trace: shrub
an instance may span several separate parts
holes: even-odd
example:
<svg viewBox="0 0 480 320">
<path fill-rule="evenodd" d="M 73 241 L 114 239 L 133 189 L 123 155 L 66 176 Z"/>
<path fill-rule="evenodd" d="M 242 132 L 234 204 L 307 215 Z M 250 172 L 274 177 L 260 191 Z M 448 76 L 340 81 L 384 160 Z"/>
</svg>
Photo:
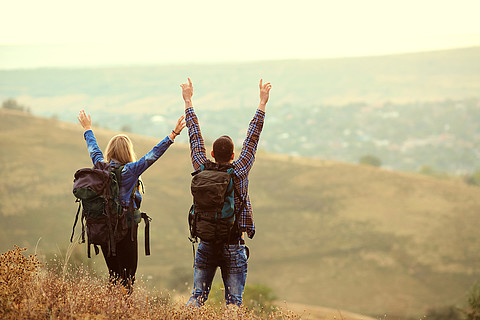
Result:
<svg viewBox="0 0 480 320">
<path fill-rule="evenodd" d="M 364 165 L 368 165 L 376 167 L 380 167 L 382 164 L 381 160 L 377 157 L 372 155 L 364 155 L 359 159 L 359 163 Z"/>
<path fill-rule="evenodd" d="M 480 283 L 476 283 L 471 289 L 468 298 L 468 308 L 466 311 L 467 320 L 480 320 Z"/>
<path fill-rule="evenodd" d="M 435 170 L 433 167 L 426 165 L 422 165 L 418 171 L 418 173 L 424 175 L 436 178 L 445 179 L 449 177 L 447 173 Z"/>
<path fill-rule="evenodd" d="M 276 307 L 274 306 L 274 302 L 276 299 L 272 289 L 266 286 L 259 284 L 247 284 L 245 288 L 243 299 L 243 304 L 247 309 L 252 311 L 258 314 L 266 313 L 268 314 L 276 311 Z M 209 305 L 214 305 L 222 307 L 225 305 L 225 290 L 222 284 L 218 283 L 213 285 L 207 301 Z"/>
<path fill-rule="evenodd" d="M 461 314 L 459 309 L 454 306 L 447 306 L 445 307 L 431 309 L 427 312 L 426 319 L 431 320 L 462 320 Z"/>
<path fill-rule="evenodd" d="M 465 175 L 464 178 L 465 183 L 472 185 L 479 186 L 480 186 L 480 170 L 478 170 L 473 173 L 474 174 Z"/>
<path fill-rule="evenodd" d="M 25 293 L 30 291 L 30 283 L 36 279 L 40 264 L 36 256 L 31 255 L 26 257 L 21 253 L 27 249 L 15 246 L 15 249 L 2 254 L 0 257 L 0 318 L 3 319 L 3 315 L 14 311 L 21 307 Z"/>
<path fill-rule="evenodd" d="M 259 284 L 246 285 L 243 301 L 247 308 L 256 312 L 265 312 L 270 313 L 276 310 L 274 302 L 277 298 L 274 294 L 272 288 Z"/>
</svg>

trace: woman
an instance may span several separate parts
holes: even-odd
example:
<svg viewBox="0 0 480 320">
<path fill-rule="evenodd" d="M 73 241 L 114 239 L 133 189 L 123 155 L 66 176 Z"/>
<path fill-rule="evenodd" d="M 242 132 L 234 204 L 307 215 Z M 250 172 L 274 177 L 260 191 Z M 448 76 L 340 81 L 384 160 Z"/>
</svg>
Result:
<svg viewBox="0 0 480 320">
<path fill-rule="evenodd" d="M 78 117 L 79 122 L 85 130 L 84 135 L 89 153 L 94 165 L 99 161 L 104 161 L 116 168 L 123 165 L 121 173 L 120 193 L 119 191 L 120 202 L 125 209 L 133 207 L 134 213 L 132 222 L 132 215 L 127 215 L 127 221 L 129 229 L 127 235 L 116 244 L 116 256 L 109 255 L 107 247 L 102 246 L 102 251 L 108 268 L 111 281 L 115 283 L 118 278 L 122 284 L 131 294 L 138 261 L 138 249 L 137 234 L 138 224 L 142 218 L 139 210 L 142 197 L 139 191 L 140 183 L 140 175 L 156 161 L 168 148 L 173 143 L 175 138 L 179 135 L 185 126 L 184 116 L 181 116 L 177 121 L 175 129 L 149 152 L 137 161 L 131 140 L 125 134 L 120 134 L 113 137 L 109 142 L 106 149 L 105 158 L 97 143 L 91 127 L 91 116 L 86 114 L 84 110 L 81 110 Z M 132 202 L 132 193 L 134 201 Z"/>
</svg>

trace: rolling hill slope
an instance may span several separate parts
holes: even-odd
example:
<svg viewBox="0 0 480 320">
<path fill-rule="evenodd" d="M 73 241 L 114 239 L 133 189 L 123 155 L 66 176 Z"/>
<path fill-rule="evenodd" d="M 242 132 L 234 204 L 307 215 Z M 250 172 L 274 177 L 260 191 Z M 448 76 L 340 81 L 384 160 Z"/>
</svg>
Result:
<svg viewBox="0 0 480 320">
<path fill-rule="evenodd" d="M 476 124 L 480 121 L 480 47 L 380 56 L 309 60 L 263 61 L 247 63 L 170 65 L 145 66 L 141 67 L 55 68 L 0 70 L 0 102 L 12 98 L 30 109 L 34 115 L 56 118 L 63 121 L 76 122 L 75 114 L 80 106 L 95 115 L 95 124 L 115 130 L 123 130 L 149 136 L 161 135 L 172 126 L 167 119 L 176 119 L 183 110 L 179 84 L 191 77 L 195 86 L 195 103 L 205 128 L 205 137 L 212 139 L 224 133 L 222 127 L 214 124 L 223 123 L 235 141 L 241 140 L 250 115 L 245 112 L 258 104 L 258 82 L 261 77 L 273 83 L 268 117 L 261 145 L 267 152 L 357 163 L 361 157 L 370 154 L 380 158 L 384 167 L 400 171 L 416 172 L 424 166 L 452 174 L 470 174 L 478 170 L 480 155 L 473 151 L 480 140 Z"/>
<path fill-rule="evenodd" d="M 423 315 L 429 308 L 465 303 L 467 290 L 480 276 L 480 240 L 477 235 L 480 218 L 480 188 L 455 182 L 349 164 L 268 154 L 260 150 L 250 178 L 250 191 L 255 213 L 257 233 L 253 241 L 246 241 L 251 250 L 248 282 L 264 284 L 273 288 L 279 299 L 373 315 L 387 315 L 403 317 Z M 0 249 L 4 252 L 17 244 L 46 255 L 67 248 L 76 207 L 72 193 L 73 174 L 78 168 L 91 166 L 80 126 L 0 109 L 0 214 L 1 218 Z M 191 202 L 189 187 L 191 167 L 188 146 L 176 143 L 143 176 L 146 188 L 143 209 L 153 217 L 151 234 L 152 256 L 144 257 L 141 253 L 138 273 L 157 287 L 171 286 L 173 282 L 191 282 L 192 251 L 187 236 L 186 214 Z M 131 135 L 137 154 L 141 156 L 157 143 L 158 139 Z M 113 132 L 95 129 L 102 150 Z M 94 257 L 99 269 L 104 269 L 102 258 Z M 86 246 L 80 246 L 83 255 Z"/>
</svg>

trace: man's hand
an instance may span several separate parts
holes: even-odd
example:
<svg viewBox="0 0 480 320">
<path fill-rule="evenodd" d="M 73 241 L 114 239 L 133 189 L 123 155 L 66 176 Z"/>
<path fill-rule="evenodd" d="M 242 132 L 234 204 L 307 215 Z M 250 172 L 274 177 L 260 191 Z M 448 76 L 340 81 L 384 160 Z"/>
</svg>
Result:
<svg viewBox="0 0 480 320">
<path fill-rule="evenodd" d="M 85 130 L 86 131 L 91 129 L 91 116 L 89 115 L 87 116 L 84 110 L 82 110 L 79 112 L 79 116 L 77 117 L 80 123 Z"/>
<path fill-rule="evenodd" d="M 185 108 L 191 107 L 193 105 L 192 103 L 193 89 L 193 85 L 189 77 L 188 79 L 188 84 L 186 83 L 184 83 L 180 85 L 182 89 L 182 95 L 185 102 Z"/>
<path fill-rule="evenodd" d="M 259 83 L 260 93 L 260 100 L 259 109 L 262 109 L 260 110 L 265 111 L 265 107 L 267 102 L 268 102 L 269 97 L 269 93 L 272 86 L 271 86 L 270 82 L 263 84 L 263 79 L 260 79 L 260 85 Z"/>
</svg>

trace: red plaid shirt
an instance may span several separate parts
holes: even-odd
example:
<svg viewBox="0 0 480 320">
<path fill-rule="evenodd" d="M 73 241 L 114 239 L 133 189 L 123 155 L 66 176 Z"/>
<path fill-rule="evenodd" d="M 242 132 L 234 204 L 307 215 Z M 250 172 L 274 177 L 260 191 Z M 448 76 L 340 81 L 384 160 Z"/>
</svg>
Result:
<svg viewBox="0 0 480 320">
<path fill-rule="evenodd" d="M 252 208 L 248 194 L 248 174 L 253 165 L 258 144 L 260 134 L 262 130 L 265 116 L 265 112 L 261 110 L 257 109 L 256 113 L 249 125 L 246 138 L 243 145 L 239 158 L 233 162 L 235 176 L 234 181 L 234 185 L 240 193 L 242 197 L 246 199 L 246 204 L 243 210 L 240 214 L 240 226 L 242 230 L 246 232 L 249 238 L 253 238 L 255 231 Z M 191 159 L 195 171 L 200 169 L 200 166 L 207 161 L 206 150 L 199 126 L 198 119 L 192 107 L 185 109 L 186 118 L 186 125 L 188 129 L 191 152 Z M 241 201 L 235 196 L 235 207 L 239 208 Z"/>
</svg>

